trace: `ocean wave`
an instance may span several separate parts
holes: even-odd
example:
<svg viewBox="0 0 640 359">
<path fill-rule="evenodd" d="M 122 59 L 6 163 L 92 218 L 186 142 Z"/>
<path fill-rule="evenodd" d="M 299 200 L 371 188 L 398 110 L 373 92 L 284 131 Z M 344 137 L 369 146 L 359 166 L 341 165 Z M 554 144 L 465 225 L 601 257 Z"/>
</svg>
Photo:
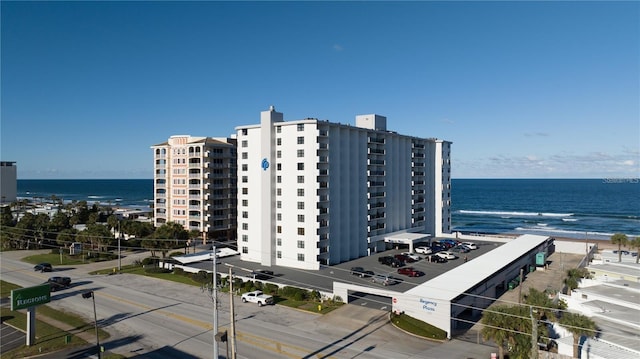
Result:
<svg viewBox="0 0 640 359">
<path fill-rule="evenodd" d="M 578 221 L 578 219 L 572 218 L 562 218 L 562 221 L 567 222 L 574 222 Z"/>
<path fill-rule="evenodd" d="M 551 228 L 545 227 L 546 228 L 526 227 L 516 227 L 514 230 L 524 232 L 543 232 L 547 234 L 555 234 L 560 237 L 564 236 L 567 237 L 580 237 L 580 235 L 583 239 L 585 235 L 594 236 L 611 237 L 614 233 L 596 232 L 587 232 L 583 231 L 567 230 Z"/>
<path fill-rule="evenodd" d="M 106 198 L 106 196 L 89 195 L 88 195 L 87 198 L 92 199 L 97 199 Z"/>
<path fill-rule="evenodd" d="M 574 215 L 573 213 L 556 213 L 534 212 L 522 212 L 516 211 L 512 212 L 502 211 L 491 211 L 469 210 L 459 210 L 458 212 L 462 214 L 483 215 L 492 215 L 501 216 L 502 218 L 519 217 L 530 217 L 534 216 L 551 217 L 570 217 Z"/>
</svg>

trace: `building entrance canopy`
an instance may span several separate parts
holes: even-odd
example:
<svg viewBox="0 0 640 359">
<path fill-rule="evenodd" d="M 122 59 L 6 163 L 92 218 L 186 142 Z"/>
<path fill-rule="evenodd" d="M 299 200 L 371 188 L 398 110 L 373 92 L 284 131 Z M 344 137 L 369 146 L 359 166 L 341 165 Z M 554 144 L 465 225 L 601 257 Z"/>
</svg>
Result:
<svg viewBox="0 0 640 359">
<path fill-rule="evenodd" d="M 401 244 L 407 244 L 409 247 L 409 252 L 414 252 L 414 243 L 419 242 L 429 241 L 431 236 L 430 234 L 420 233 L 410 233 L 404 232 L 406 233 L 397 233 L 389 235 L 384 237 L 384 241 L 388 243 Z"/>
</svg>

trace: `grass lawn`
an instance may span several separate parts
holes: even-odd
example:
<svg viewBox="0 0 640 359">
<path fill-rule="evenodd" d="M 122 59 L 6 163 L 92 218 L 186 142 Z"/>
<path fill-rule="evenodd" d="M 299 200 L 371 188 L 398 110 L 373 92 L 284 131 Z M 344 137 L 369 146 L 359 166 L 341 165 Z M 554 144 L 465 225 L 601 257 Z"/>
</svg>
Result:
<svg viewBox="0 0 640 359">
<path fill-rule="evenodd" d="M 398 315 L 392 314 L 391 319 L 392 323 L 396 326 L 402 329 L 415 335 L 430 339 L 441 340 L 446 339 L 446 332 L 436 327 L 424 322 L 406 315 L 402 314 Z"/>
<path fill-rule="evenodd" d="M 22 259 L 22 261 L 33 264 L 44 263 L 49 263 L 53 266 L 58 265 L 77 265 L 86 263 L 90 262 L 87 259 L 80 255 L 78 256 L 71 256 L 66 253 L 62 253 L 62 262 L 60 254 L 46 253 L 48 254 L 39 254 L 26 257 Z"/>
<path fill-rule="evenodd" d="M 39 316 L 44 316 L 52 318 L 65 323 L 73 328 L 73 332 L 81 331 L 91 333 L 95 338 L 95 328 L 94 323 L 88 323 L 82 318 L 74 314 L 54 309 L 46 305 L 39 305 L 36 310 L 36 344 L 29 347 L 24 345 L 12 351 L 3 354 L 1 358 L 21 358 L 36 355 L 40 353 L 48 353 L 67 348 L 79 346 L 87 344 L 86 341 L 70 332 L 55 327 L 39 319 Z M 11 311 L 9 307 L 1 307 L 0 312 L 3 322 L 20 329 L 26 332 L 27 322 L 26 310 Z M 9 297 L 11 289 L 17 289 L 21 287 L 5 281 L 0 281 L 1 291 L 1 297 Z M 106 339 L 110 336 L 106 331 L 99 329 L 98 334 L 101 341 Z"/>
</svg>

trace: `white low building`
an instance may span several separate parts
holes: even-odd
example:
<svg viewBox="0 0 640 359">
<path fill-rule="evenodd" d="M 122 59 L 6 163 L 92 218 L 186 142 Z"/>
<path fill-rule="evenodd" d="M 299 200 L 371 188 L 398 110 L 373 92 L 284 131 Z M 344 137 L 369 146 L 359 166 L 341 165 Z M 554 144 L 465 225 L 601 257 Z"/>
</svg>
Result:
<svg viewBox="0 0 640 359">
<path fill-rule="evenodd" d="M 598 334 L 596 338 L 590 338 L 582 341 L 581 350 L 581 358 L 599 359 L 612 358 L 640 358 L 640 287 L 640 265 L 633 263 L 620 263 L 606 262 L 606 264 L 592 264 L 587 267 L 594 279 L 582 279 L 579 288 L 574 289 L 569 295 L 561 295 L 561 299 L 566 302 L 569 310 L 590 317 L 596 324 L 598 328 Z M 571 346 L 562 345 L 563 340 L 559 340 L 559 354 L 572 355 L 572 350 Z"/>
</svg>

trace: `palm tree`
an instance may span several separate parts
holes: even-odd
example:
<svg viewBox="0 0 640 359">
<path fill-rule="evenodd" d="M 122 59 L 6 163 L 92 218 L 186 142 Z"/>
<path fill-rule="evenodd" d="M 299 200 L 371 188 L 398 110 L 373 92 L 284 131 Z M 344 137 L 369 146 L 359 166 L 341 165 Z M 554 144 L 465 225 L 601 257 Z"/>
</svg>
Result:
<svg viewBox="0 0 640 359">
<path fill-rule="evenodd" d="M 626 235 L 621 233 L 617 233 L 611 236 L 611 243 L 613 244 L 617 244 L 618 246 L 618 254 L 619 260 L 617 261 L 621 262 L 622 251 L 621 250 L 622 246 L 626 246 L 628 243 L 628 239 Z"/>
<path fill-rule="evenodd" d="M 573 357 L 578 359 L 578 347 L 580 339 L 583 335 L 590 337 L 595 336 L 596 332 L 596 326 L 594 321 L 587 317 L 583 315 L 567 312 L 566 311 L 560 319 L 559 323 L 563 326 L 570 332 L 573 334 Z"/>
<path fill-rule="evenodd" d="M 481 331 L 482 335 L 485 340 L 492 340 L 497 345 L 498 349 L 499 359 L 504 359 L 504 349 L 509 338 L 509 332 L 503 329 L 506 323 L 505 322 L 507 317 L 500 313 L 507 309 L 503 306 L 497 306 L 489 310 L 484 311 L 481 321 L 483 327 Z"/>
<path fill-rule="evenodd" d="M 636 250 L 636 264 L 640 263 L 639 262 L 640 256 L 640 237 L 635 237 L 635 238 L 629 241 L 629 247 Z"/>
</svg>

